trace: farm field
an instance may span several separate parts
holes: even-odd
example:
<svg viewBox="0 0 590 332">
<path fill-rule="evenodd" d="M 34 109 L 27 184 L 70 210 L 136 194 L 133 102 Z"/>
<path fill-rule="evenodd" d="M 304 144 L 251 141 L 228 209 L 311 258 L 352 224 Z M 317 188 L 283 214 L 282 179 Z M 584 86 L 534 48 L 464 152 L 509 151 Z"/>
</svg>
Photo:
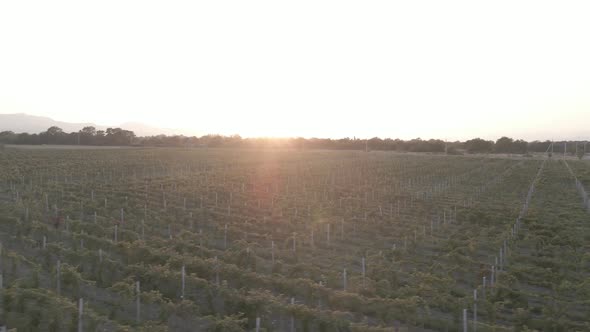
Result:
<svg viewBox="0 0 590 332">
<path fill-rule="evenodd" d="M 428 155 L 381 152 L 202 149 L 6 149 L 0 152 L 0 323 L 22 331 L 174 331 L 465 331 L 590 331 L 590 204 L 586 193 L 590 188 L 590 162 L 584 160 L 545 158 Z"/>
</svg>

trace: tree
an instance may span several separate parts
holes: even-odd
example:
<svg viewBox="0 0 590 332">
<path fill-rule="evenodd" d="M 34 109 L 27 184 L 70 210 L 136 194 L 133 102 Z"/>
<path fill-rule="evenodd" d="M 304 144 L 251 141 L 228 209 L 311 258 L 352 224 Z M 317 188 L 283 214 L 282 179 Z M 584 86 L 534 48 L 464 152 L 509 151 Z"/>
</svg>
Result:
<svg viewBox="0 0 590 332">
<path fill-rule="evenodd" d="M 83 144 L 96 144 L 94 138 L 95 140 L 96 132 L 96 128 L 92 126 L 88 126 L 83 128 L 83 129 L 79 131 L 80 139 L 80 143 Z"/>
<path fill-rule="evenodd" d="M 94 141 L 96 145 L 101 145 L 105 144 L 105 138 L 106 132 L 103 130 L 99 130 L 95 132 L 97 133 L 96 134 L 94 138 Z"/>
<path fill-rule="evenodd" d="M 368 150 L 382 150 L 383 148 L 383 140 L 378 137 L 374 137 L 370 139 L 369 139 L 367 143 Z"/>
<path fill-rule="evenodd" d="M 131 145 L 133 142 L 134 137 L 135 139 L 135 134 L 131 131 L 126 130 L 119 128 L 107 128 L 106 132 L 105 141 L 106 145 Z"/>
<path fill-rule="evenodd" d="M 56 126 L 52 126 L 48 128 L 46 132 L 48 136 L 58 136 L 63 134 L 64 133 L 62 129 Z"/>
<path fill-rule="evenodd" d="M 584 148 L 583 149 L 578 147 L 577 148 L 577 144 L 576 142 L 577 152 L 577 156 L 579 160 L 583 159 L 585 152 L 585 148 L 586 144 L 584 144 Z"/>
<path fill-rule="evenodd" d="M 17 141 L 17 137 L 18 137 L 14 132 L 10 131 L 3 131 L 1 132 L 0 133 L 0 142 L 3 143 L 7 144 L 16 143 Z"/>
<path fill-rule="evenodd" d="M 466 150 L 470 153 L 488 153 L 492 151 L 494 146 L 494 142 L 481 139 L 482 138 L 475 138 L 470 140 L 466 141 L 464 145 Z"/>
<path fill-rule="evenodd" d="M 56 126 L 52 126 L 47 129 L 47 131 L 40 134 L 41 138 L 40 140 L 42 144 L 45 143 L 53 144 L 57 144 L 61 143 L 63 138 L 64 138 L 65 134 L 62 129 Z"/>
<path fill-rule="evenodd" d="M 551 145 L 551 141 L 547 140 L 542 142 L 540 141 L 535 141 L 528 143 L 528 147 L 527 150 L 533 152 L 547 152 L 549 149 Z"/>
<path fill-rule="evenodd" d="M 85 127 L 80 131 L 84 134 L 90 136 L 95 136 L 96 134 L 96 128 L 92 126 L 88 126 L 86 127 Z"/>
<path fill-rule="evenodd" d="M 519 140 L 514 141 L 512 145 L 512 150 L 511 148 L 512 153 L 525 154 L 528 152 L 528 143 L 525 141 L 521 139 L 517 139 Z"/>
<path fill-rule="evenodd" d="M 513 153 L 513 146 L 514 140 L 511 138 L 505 136 L 500 138 L 496 141 L 496 143 L 494 149 L 496 153 Z"/>
<path fill-rule="evenodd" d="M 431 139 L 427 141 L 417 138 L 407 142 L 406 147 L 406 151 L 417 152 L 445 152 L 445 142 L 441 140 L 437 140 Z"/>
</svg>

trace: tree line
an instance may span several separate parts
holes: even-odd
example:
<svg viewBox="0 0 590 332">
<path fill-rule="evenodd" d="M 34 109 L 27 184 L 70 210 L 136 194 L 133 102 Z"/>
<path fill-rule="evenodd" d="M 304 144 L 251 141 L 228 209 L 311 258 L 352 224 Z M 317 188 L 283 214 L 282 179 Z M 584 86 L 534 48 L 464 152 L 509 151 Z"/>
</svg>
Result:
<svg viewBox="0 0 590 332">
<path fill-rule="evenodd" d="M 135 144 L 136 137 L 133 131 L 126 130 L 119 128 L 109 128 L 105 130 L 96 130 L 95 127 L 85 127 L 81 130 L 77 132 L 66 133 L 60 128 L 56 126 L 52 126 L 45 131 L 38 134 L 20 133 L 15 133 L 11 131 L 6 131 L 0 132 L 0 143 L 9 144 L 19 144 L 36 145 L 47 144 L 70 145 L 106 145 L 117 146 L 121 145 L 125 146 Z"/>
<path fill-rule="evenodd" d="M 221 135 L 206 135 L 201 137 L 177 135 L 163 135 L 139 137 L 132 131 L 119 128 L 108 128 L 104 130 L 98 130 L 91 126 L 83 128 L 77 132 L 66 133 L 59 127 L 53 126 L 38 134 L 16 133 L 9 131 L 0 132 L 0 144 L 22 144 L 33 145 L 52 144 L 75 145 L 118 146 L 180 147 L 220 147 L 243 148 L 278 148 L 311 149 L 372 150 L 393 151 L 421 152 L 474 153 L 493 153 L 526 154 L 530 152 L 544 152 L 582 154 L 586 153 L 586 141 L 563 141 L 559 142 L 543 141 L 528 142 L 521 139 L 514 140 L 508 137 L 502 137 L 495 141 L 476 138 L 465 141 L 446 142 L 439 139 L 424 140 L 419 138 L 407 140 L 374 137 L 370 139 L 348 138 L 335 139 L 321 138 L 243 138 L 238 135 L 225 136 Z"/>
</svg>

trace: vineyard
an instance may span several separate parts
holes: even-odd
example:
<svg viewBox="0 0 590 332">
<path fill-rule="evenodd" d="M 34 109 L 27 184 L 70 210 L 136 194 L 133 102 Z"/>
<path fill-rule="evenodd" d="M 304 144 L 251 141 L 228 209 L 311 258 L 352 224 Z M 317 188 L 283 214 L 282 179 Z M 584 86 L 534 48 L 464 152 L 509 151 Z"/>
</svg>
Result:
<svg viewBox="0 0 590 332">
<path fill-rule="evenodd" d="M 590 189 L 590 162 L 539 155 L 535 157 L 452 156 L 385 152 L 248 150 L 244 149 L 169 149 L 72 150 L 6 149 L 0 152 L 0 324 L 21 331 L 473 331 L 590 331 L 590 205 L 586 191 Z"/>
</svg>

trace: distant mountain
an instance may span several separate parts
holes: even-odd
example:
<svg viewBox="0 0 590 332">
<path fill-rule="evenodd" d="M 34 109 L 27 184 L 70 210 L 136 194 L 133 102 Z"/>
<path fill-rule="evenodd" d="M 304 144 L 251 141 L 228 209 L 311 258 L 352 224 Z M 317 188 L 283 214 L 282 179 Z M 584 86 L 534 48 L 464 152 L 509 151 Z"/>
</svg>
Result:
<svg viewBox="0 0 590 332">
<path fill-rule="evenodd" d="M 17 114 L 0 114 L 0 131 L 12 131 L 18 133 L 24 132 L 31 133 L 37 133 L 45 131 L 52 126 L 57 126 L 61 128 L 66 132 L 78 131 L 79 130 L 86 126 L 95 126 L 99 130 L 104 128 L 91 123 L 70 123 L 57 121 L 47 117 L 29 115 L 21 113 Z"/>
<path fill-rule="evenodd" d="M 17 114 L 0 114 L 0 131 L 12 131 L 16 133 L 20 133 L 24 132 L 31 133 L 38 133 L 46 131 L 49 127 L 54 126 L 60 127 L 65 132 L 76 132 L 87 126 L 92 126 L 99 130 L 105 130 L 109 127 L 113 128 L 117 127 L 133 131 L 138 136 L 151 136 L 163 134 L 166 135 L 181 135 L 179 134 L 192 135 L 186 131 L 153 127 L 141 123 L 131 122 L 125 123 L 118 125 L 107 126 L 90 123 L 74 123 L 57 121 L 47 117 L 30 115 L 19 113 Z"/>
<path fill-rule="evenodd" d="M 187 135 L 186 131 L 172 129 L 162 128 L 153 127 L 142 123 L 134 122 L 127 122 L 122 124 L 118 127 L 128 130 L 133 130 L 136 136 L 149 136 L 162 135 L 160 134 L 167 135 L 179 135 L 183 134 Z"/>
</svg>

